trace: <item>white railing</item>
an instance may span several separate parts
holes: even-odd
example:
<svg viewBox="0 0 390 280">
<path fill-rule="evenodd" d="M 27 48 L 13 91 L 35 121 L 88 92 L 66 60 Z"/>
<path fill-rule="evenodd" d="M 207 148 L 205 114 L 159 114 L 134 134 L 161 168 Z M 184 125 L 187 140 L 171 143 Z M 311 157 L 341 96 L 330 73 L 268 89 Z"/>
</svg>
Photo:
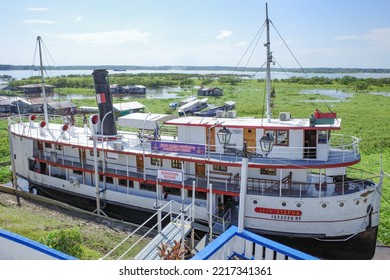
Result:
<svg viewBox="0 0 390 280">
<path fill-rule="evenodd" d="M 268 239 L 245 230 L 242 232 L 238 232 L 237 227 L 232 226 L 215 240 L 209 244 L 191 259 L 194 260 L 232 260 L 236 259 L 255 260 L 317 260 L 317 258 L 279 243 Z"/>
<path fill-rule="evenodd" d="M 54 127 L 49 128 L 50 132 L 42 134 L 39 125 L 40 118 L 43 120 L 43 116 L 37 116 L 35 122 L 30 122 L 28 116 L 13 116 L 9 118 L 11 124 L 19 123 L 13 127 L 13 132 L 20 135 L 50 141 L 57 141 L 61 143 L 72 145 L 80 145 L 93 146 L 92 137 L 88 137 L 88 134 L 82 133 L 75 133 L 70 136 L 69 131 L 64 132 Z M 329 140 L 329 148 L 330 150 L 329 157 L 333 160 L 340 162 L 355 160 L 359 157 L 359 139 L 353 136 L 349 136 L 338 134 L 333 134 Z M 274 146 L 273 150 L 267 157 L 270 161 L 277 160 L 291 161 L 296 160 L 305 160 L 309 162 L 317 160 L 312 158 L 304 156 L 305 151 L 316 153 L 320 149 L 319 147 L 287 146 Z M 125 149 L 133 147 L 146 152 L 150 152 L 151 146 L 149 141 L 141 142 L 138 138 L 136 133 L 121 132 L 121 140 Z M 232 154 L 228 154 L 215 152 L 211 152 L 210 155 L 211 160 L 219 160 L 223 161 L 229 155 L 229 161 L 233 160 L 240 162 L 241 158 Z M 50 116 L 50 122 L 59 124 L 63 124 L 62 116 Z M 261 155 L 260 147 L 248 147 L 248 151 L 254 151 Z M 103 149 L 115 150 L 107 143 L 99 146 Z M 196 155 L 181 153 L 180 155 L 192 158 L 200 158 Z M 211 146 L 212 150 L 218 150 L 218 146 Z M 239 150 L 243 147 L 237 144 L 235 148 Z M 171 142 L 177 142 L 177 139 L 171 138 Z M 256 163 L 256 157 L 249 160 Z M 76 118 L 76 124 L 81 122 L 77 118 Z M 205 158 L 206 154 L 199 157 Z M 169 141 L 167 138 L 163 141 Z M 207 156 L 210 153 L 206 151 Z M 44 127 L 43 131 L 47 130 Z M 65 134 L 66 137 L 61 137 Z"/>
<path fill-rule="evenodd" d="M 169 218 L 171 223 L 178 221 L 182 215 L 188 216 L 183 220 L 187 221 L 195 214 L 191 212 L 192 208 L 192 204 L 188 205 L 183 211 L 178 213 L 173 210 L 175 203 L 178 207 L 182 205 L 174 201 L 170 201 L 162 207 L 155 212 L 152 216 L 143 223 L 135 230 L 131 233 L 110 251 L 104 256 L 100 259 L 104 260 L 117 250 L 127 241 L 134 236 L 143 229 L 147 228 L 148 230 L 135 242 L 117 259 L 121 259 L 134 249 L 138 244 L 151 234 L 152 231 L 160 227 L 163 221 Z M 162 215 L 160 214 L 166 211 L 166 213 L 154 226 L 148 227 L 147 225 L 154 219 L 158 219 L 158 215 Z M 188 210 L 190 214 L 185 214 Z M 178 215 L 174 218 L 173 215 Z"/>
</svg>

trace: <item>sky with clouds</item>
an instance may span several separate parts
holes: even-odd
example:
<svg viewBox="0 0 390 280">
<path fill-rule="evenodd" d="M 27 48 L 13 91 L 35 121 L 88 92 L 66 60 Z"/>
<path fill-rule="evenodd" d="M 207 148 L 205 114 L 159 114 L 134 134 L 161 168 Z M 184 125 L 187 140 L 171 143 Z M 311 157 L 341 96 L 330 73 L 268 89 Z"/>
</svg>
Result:
<svg viewBox="0 0 390 280">
<path fill-rule="evenodd" d="M 264 34 L 261 30 L 265 17 L 265 0 L 113 0 L 107 1 L 93 0 L 1 0 L 0 5 L 1 42 L 0 47 L 0 64 L 28 65 L 37 64 L 34 60 L 37 35 L 41 36 L 46 47 L 56 65 L 131 65 L 154 66 L 168 65 L 215 66 L 237 66 L 240 60 L 242 66 L 259 67 L 265 62 Z M 390 0 L 268 0 L 269 14 L 271 21 L 271 46 L 275 60 L 279 66 L 286 68 L 300 66 L 295 62 L 294 55 L 302 67 L 347 67 L 370 68 L 390 68 Z M 254 36 L 260 32 L 263 36 L 258 40 Z"/>
</svg>

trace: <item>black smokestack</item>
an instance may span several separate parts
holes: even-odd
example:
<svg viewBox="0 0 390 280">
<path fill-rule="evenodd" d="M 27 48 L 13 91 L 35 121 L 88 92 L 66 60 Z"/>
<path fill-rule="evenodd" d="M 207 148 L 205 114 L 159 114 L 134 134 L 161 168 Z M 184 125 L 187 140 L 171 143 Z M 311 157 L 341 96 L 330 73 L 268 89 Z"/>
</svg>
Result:
<svg viewBox="0 0 390 280">
<path fill-rule="evenodd" d="M 102 135 L 117 135 L 112 99 L 108 77 L 108 71 L 104 69 L 98 69 L 93 71 L 92 75 L 93 75 L 96 94 L 96 99 L 98 104 L 100 123 L 102 123 L 104 118 L 103 131 L 100 131 L 100 126 L 98 129 Z"/>
</svg>

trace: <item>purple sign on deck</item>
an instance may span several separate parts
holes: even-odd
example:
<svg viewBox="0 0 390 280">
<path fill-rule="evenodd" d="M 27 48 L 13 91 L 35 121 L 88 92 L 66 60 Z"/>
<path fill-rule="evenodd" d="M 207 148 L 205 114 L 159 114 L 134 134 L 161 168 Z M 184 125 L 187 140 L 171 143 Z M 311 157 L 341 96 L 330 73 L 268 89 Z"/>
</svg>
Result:
<svg viewBox="0 0 390 280">
<path fill-rule="evenodd" d="M 173 142 L 151 141 L 151 149 L 155 151 L 168 152 L 172 152 L 183 153 L 201 155 L 205 155 L 206 152 L 205 145 L 199 144 L 192 144 Z"/>
</svg>

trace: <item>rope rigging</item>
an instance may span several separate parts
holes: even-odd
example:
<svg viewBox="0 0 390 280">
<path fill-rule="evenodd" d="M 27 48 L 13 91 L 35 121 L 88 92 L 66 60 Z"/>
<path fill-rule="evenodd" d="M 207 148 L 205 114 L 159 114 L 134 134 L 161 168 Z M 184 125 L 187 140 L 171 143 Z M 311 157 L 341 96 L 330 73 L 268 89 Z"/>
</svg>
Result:
<svg viewBox="0 0 390 280">
<path fill-rule="evenodd" d="M 58 76 L 62 77 L 64 76 L 55 61 L 49 50 L 42 39 L 41 37 L 40 40 L 42 48 L 42 52 L 44 53 L 43 57 L 45 60 L 46 65 L 48 65 L 52 64 L 55 70 L 58 71 L 59 75 Z M 31 70 L 32 73 L 36 68 L 35 62 L 37 58 L 38 46 L 38 41 L 37 39 L 34 53 L 33 60 Z M 48 68 L 48 70 L 45 66 L 42 67 L 46 77 L 52 77 L 56 76 L 52 73 L 52 69 Z M 72 103 L 72 97 L 70 92 L 67 88 L 67 93 L 69 97 L 69 99 Z M 30 76 L 34 76 L 31 72 Z M 60 98 L 60 95 L 58 95 L 58 98 Z"/>
<path fill-rule="evenodd" d="M 292 56 L 302 72 L 305 76 L 306 78 L 310 79 L 306 72 L 288 45 L 276 27 L 270 19 L 270 22 L 276 32 L 289 52 Z M 329 111 L 329 112 L 334 113 L 326 102 L 323 97 L 319 92 L 317 88 L 314 88 L 315 92 L 319 95 L 321 99 Z M 311 100 L 310 102 L 314 105 L 314 104 Z"/>
<path fill-rule="evenodd" d="M 236 72 L 239 67 L 239 66 L 243 60 L 250 49 L 252 48 L 252 51 L 248 59 L 246 64 L 243 68 L 242 73 L 246 70 L 248 64 L 257 46 L 263 32 L 265 28 L 265 21 L 259 30 L 258 30 L 256 34 L 252 40 L 250 44 L 242 56 L 233 70 L 232 73 L 233 74 Z M 255 44 L 253 48 L 252 47 L 253 44 Z M 242 75 L 244 74 L 240 74 Z"/>
<path fill-rule="evenodd" d="M 243 62 L 244 58 L 248 55 L 248 58 L 244 66 L 242 66 L 242 71 L 240 76 L 243 76 L 245 71 L 247 71 L 249 63 L 258 45 L 258 43 L 265 29 L 266 25 L 266 20 L 256 34 L 233 70 L 232 73 L 233 74 L 240 69 L 239 65 Z M 307 79 L 311 79 L 310 78 L 307 73 L 302 66 L 278 30 L 271 20 L 269 21 L 279 37 L 299 67 L 299 68 Z M 301 94 L 302 93 L 308 101 L 314 108 L 319 107 L 307 95 L 299 86 L 296 82 L 294 84 Z M 318 90 L 318 89 L 314 87 L 315 94 L 319 96 L 322 102 L 326 107 L 329 112 L 334 113 L 330 107 L 325 100 L 322 94 Z M 287 77 L 287 78 L 291 78 L 286 71 L 275 58 L 272 53 L 273 62 L 277 64 L 278 66 Z M 262 66 L 256 70 L 256 71 L 252 76 L 256 76 L 265 66 L 266 62 L 264 62 Z M 264 113 L 264 103 L 263 105 L 262 116 Z"/>
</svg>

